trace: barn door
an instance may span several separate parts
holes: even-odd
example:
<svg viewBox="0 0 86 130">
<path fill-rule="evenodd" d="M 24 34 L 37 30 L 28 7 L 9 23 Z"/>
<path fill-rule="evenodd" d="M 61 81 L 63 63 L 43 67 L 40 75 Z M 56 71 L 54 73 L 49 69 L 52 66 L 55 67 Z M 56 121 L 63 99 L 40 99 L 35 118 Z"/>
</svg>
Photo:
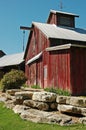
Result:
<svg viewBox="0 0 86 130">
<path fill-rule="evenodd" d="M 31 65 L 30 70 L 30 84 L 32 85 L 36 85 L 36 63 L 35 63 Z"/>
</svg>

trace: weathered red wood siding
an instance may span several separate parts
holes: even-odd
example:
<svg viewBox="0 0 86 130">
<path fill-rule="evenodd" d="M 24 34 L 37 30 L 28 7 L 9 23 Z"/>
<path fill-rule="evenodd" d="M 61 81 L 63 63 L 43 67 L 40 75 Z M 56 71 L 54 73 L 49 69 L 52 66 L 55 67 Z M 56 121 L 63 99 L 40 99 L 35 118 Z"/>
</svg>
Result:
<svg viewBox="0 0 86 130">
<path fill-rule="evenodd" d="M 75 49 L 75 47 L 71 49 L 71 59 L 70 63 L 71 67 L 71 86 L 73 95 L 86 95 L 86 48 L 78 48 L 76 47 Z"/>
<path fill-rule="evenodd" d="M 39 60 L 33 62 L 29 65 L 26 65 L 25 74 L 26 72 L 27 80 L 27 84 L 31 86 L 32 85 L 38 85 L 42 87 L 44 86 L 44 76 L 43 67 L 46 63 L 46 60 L 43 60 L 43 55 L 42 57 L 38 59 Z M 26 58 L 26 62 L 30 59 L 35 56 L 42 51 L 44 51 L 46 47 L 49 47 L 49 41 L 42 32 L 35 27 L 34 26 L 34 31 L 32 33 L 28 49 Z M 44 56 L 44 53 L 43 54 Z"/>
<path fill-rule="evenodd" d="M 25 64 L 26 64 L 28 60 L 32 58 L 34 56 L 35 56 L 36 51 L 34 47 L 33 46 L 33 42 L 35 46 L 34 33 L 35 32 L 31 32 L 30 36 L 31 34 L 31 38 L 29 42 L 30 42 L 28 47 L 27 54 L 25 60 Z M 31 80 L 30 82 L 31 77 L 30 76 L 31 70 L 29 65 L 25 65 L 25 74 L 27 78 L 27 84 L 30 85 L 30 84 Z"/>
<path fill-rule="evenodd" d="M 52 24 L 56 24 L 57 26 L 57 21 L 56 17 L 57 19 L 56 14 L 51 13 L 49 18 L 47 22 L 47 23 Z"/>
<path fill-rule="evenodd" d="M 49 67 L 48 72 L 48 85 L 52 87 L 56 87 L 62 89 L 70 90 L 70 50 L 60 50 L 58 51 L 50 52 L 48 67 Z"/>
</svg>

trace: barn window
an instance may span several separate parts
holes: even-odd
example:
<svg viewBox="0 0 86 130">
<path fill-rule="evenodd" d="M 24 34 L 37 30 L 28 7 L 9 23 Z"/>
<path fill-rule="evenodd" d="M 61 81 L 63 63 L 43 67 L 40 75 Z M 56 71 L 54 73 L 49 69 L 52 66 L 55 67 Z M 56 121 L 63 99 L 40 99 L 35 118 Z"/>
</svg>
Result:
<svg viewBox="0 0 86 130">
<path fill-rule="evenodd" d="M 70 17 L 66 17 L 63 16 L 59 17 L 59 24 L 63 26 L 66 26 L 71 27 L 71 23 L 72 19 Z"/>
</svg>

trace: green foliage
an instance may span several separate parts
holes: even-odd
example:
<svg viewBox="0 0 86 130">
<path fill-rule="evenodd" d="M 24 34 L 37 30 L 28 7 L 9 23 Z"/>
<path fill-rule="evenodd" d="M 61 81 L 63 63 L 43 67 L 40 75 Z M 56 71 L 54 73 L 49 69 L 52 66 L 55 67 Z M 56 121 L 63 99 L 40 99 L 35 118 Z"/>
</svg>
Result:
<svg viewBox="0 0 86 130">
<path fill-rule="evenodd" d="M 0 80 L 1 80 L 4 74 L 4 72 L 0 70 Z"/>
<path fill-rule="evenodd" d="M 0 130 L 86 130 L 86 125 L 79 124 L 71 126 L 60 126 L 56 124 L 57 125 L 51 124 L 43 124 L 35 123 L 28 121 L 22 120 L 19 115 L 14 113 L 12 110 L 6 108 L 6 106 L 5 108 L 1 102 L 0 105 Z"/>
<path fill-rule="evenodd" d="M 31 88 L 38 89 L 40 89 L 40 86 L 38 85 L 34 85 L 32 86 L 31 87 Z"/>
<path fill-rule="evenodd" d="M 22 85 L 24 88 L 29 88 L 29 84 L 28 86 L 26 83 Z"/>
<path fill-rule="evenodd" d="M 26 78 L 23 71 L 19 70 L 11 70 L 11 71 L 5 74 L 2 79 L 0 83 L 0 86 L 3 91 L 7 90 L 8 89 L 16 89 L 20 88 L 22 84 L 24 84 L 26 80 Z"/>
<path fill-rule="evenodd" d="M 55 94 L 66 96 L 70 96 L 71 95 L 67 90 L 63 90 L 58 88 L 52 88 L 54 87 L 50 88 L 46 88 L 43 90 L 50 92 L 57 93 Z"/>
</svg>

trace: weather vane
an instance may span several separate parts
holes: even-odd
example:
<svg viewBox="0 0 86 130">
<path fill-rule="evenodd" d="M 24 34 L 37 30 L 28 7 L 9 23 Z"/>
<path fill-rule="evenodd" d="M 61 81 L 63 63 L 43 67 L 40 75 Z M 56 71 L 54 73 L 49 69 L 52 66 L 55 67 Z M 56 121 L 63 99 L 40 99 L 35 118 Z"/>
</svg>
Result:
<svg viewBox="0 0 86 130">
<path fill-rule="evenodd" d="M 20 26 L 20 29 L 23 30 L 23 52 L 25 48 L 24 47 L 25 35 L 25 30 L 29 30 L 33 31 L 33 28 L 31 27 Z"/>
<path fill-rule="evenodd" d="M 25 34 L 25 30 L 23 30 L 23 52 L 24 50 L 24 46 Z"/>
<path fill-rule="evenodd" d="M 63 8 L 63 5 L 62 0 L 60 0 L 60 10 L 64 9 Z"/>
</svg>

